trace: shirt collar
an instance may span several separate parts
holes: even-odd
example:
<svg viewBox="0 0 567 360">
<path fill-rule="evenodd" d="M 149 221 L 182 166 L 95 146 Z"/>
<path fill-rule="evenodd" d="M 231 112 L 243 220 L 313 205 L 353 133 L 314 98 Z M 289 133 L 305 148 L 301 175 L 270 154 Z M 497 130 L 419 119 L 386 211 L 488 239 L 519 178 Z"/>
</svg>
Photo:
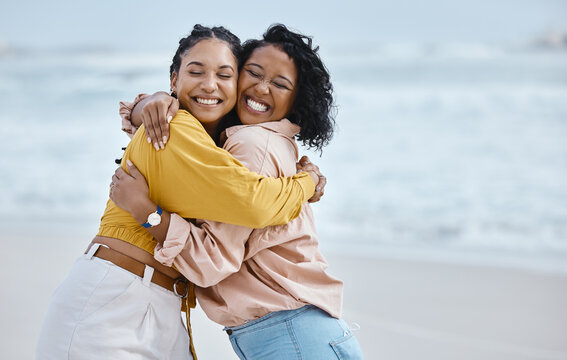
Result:
<svg viewBox="0 0 567 360">
<path fill-rule="evenodd" d="M 289 137 L 292 137 L 298 134 L 301 129 L 299 125 L 291 123 L 288 119 L 284 118 L 284 119 L 277 121 L 273 121 L 252 125 L 240 125 L 231 127 L 226 130 L 226 134 L 228 138 L 238 131 L 243 128 L 251 126 L 258 126 L 274 132 L 282 134 Z"/>
</svg>

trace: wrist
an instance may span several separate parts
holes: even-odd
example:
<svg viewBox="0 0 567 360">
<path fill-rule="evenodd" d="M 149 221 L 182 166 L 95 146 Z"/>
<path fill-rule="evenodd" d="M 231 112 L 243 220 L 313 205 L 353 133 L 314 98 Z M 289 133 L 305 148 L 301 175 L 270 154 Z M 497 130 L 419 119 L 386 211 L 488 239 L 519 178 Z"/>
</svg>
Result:
<svg viewBox="0 0 567 360">
<path fill-rule="evenodd" d="M 157 205 L 156 211 L 149 214 L 146 222 L 141 225 L 145 228 L 147 228 L 154 227 L 160 225 L 161 221 L 161 216 L 163 212 L 163 210 Z"/>
<path fill-rule="evenodd" d="M 148 199 L 143 199 L 145 200 L 141 202 L 131 210 L 131 214 L 135 221 L 141 224 L 146 223 L 148 219 L 148 215 L 156 211 L 157 205 Z"/>
</svg>

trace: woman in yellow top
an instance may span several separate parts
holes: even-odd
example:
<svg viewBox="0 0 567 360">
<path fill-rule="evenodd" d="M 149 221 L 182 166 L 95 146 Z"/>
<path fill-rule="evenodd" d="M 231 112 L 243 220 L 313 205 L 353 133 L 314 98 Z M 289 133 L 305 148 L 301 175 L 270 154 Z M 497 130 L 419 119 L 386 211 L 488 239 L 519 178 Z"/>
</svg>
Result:
<svg viewBox="0 0 567 360">
<path fill-rule="evenodd" d="M 208 28 L 197 25 L 189 36 L 181 40 L 171 68 L 171 86 L 178 96 L 181 109 L 171 121 L 166 150 L 156 152 L 147 141 L 143 131 L 138 131 L 125 151 L 122 167 L 128 161 L 134 161 L 147 180 L 151 199 L 186 218 L 204 218 L 253 227 L 286 223 L 300 213 L 302 204 L 312 196 L 318 176 L 315 169 L 285 178 L 267 178 L 249 171 L 227 152 L 217 147 L 212 138 L 221 119 L 231 111 L 235 103 L 240 43 L 238 38 L 222 27 Z M 162 209 L 158 208 L 148 209 L 145 220 L 138 221 L 109 200 L 97 234 L 85 254 L 79 258 L 66 278 L 53 295 L 40 333 L 36 355 L 36 359 L 190 359 L 189 338 L 179 315 L 183 297 L 191 300 L 192 288 L 174 268 L 164 266 L 153 258 L 156 242 L 145 228 L 160 227 Z"/>
<path fill-rule="evenodd" d="M 297 218 L 284 225 L 256 229 L 206 220 L 188 222 L 176 214 L 171 214 L 167 235 L 156 234 L 159 244 L 154 255 L 163 265 L 174 266 L 197 286 L 195 290 L 200 305 L 210 319 L 224 326 L 236 354 L 242 359 L 322 359 L 362 359 L 363 355 L 358 342 L 344 321 L 340 320 L 343 283 L 326 272 L 327 264 L 318 247 L 318 238 L 311 209 L 307 203 Z M 329 75 L 309 38 L 291 31 L 282 25 L 272 25 L 261 40 L 250 40 L 245 43 L 238 85 L 237 113 L 243 125 L 227 128 L 224 147 L 251 170 L 264 175 L 276 177 L 295 173 L 298 150 L 294 136 L 321 150 L 333 133 L 332 90 Z M 119 206 L 129 210 L 135 217 L 143 218 L 146 209 L 157 205 L 149 199 L 144 177 L 129 163 L 130 175 L 119 169 L 113 179 L 114 185 L 111 197 Z"/>
</svg>

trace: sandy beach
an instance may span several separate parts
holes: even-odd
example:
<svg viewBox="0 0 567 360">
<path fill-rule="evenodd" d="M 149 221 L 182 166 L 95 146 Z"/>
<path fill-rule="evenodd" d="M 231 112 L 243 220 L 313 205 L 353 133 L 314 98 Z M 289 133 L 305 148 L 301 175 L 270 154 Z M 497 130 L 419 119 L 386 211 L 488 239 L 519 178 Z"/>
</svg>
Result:
<svg viewBox="0 0 567 360">
<path fill-rule="evenodd" d="M 326 253 L 330 266 L 330 271 L 345 281 L 344 319 L 354 328 L 367 358 L 396 360 L 415 359 L 480 359 L 484 360 L 567 359 L 567 276 L 534 272 L 526 270 L 363 257 Z M 58 233 L 54 231 L 38 237 L 27 234 L 3 234 L 2 238 L 9 251 L 2 264 L 0 275 L 3 284 L 1 313 L 2 323 L 0 342 L 4 359 L 33 359 L 35 343 L 39 329 L 50 295 L 87 244 L 89 237 L 84 234 Z M 237 359 L 221 327 L 209 321 L 198 308 L 192 315 L 197 351 L 201 360 Z"/>
</svg>

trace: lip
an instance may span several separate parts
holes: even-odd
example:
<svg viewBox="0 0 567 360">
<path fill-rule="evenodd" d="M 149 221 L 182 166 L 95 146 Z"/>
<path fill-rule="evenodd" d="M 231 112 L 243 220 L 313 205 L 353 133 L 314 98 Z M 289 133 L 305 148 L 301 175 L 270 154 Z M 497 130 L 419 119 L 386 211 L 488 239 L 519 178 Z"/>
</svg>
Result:
<svg viewBox="0 0 567 360">
<path fill-rule="evenodd" d="M 258 114 L 260 115 L 267 114 L 272 108 L 272 106 L 266 102 L 255 97 L 248 95 L 245 94 L 243 98 L 244 103 L 246 110 L 254 114 Z M 249 106 L 247 100 L 249 99 L 267 106 L 267 107 L 266 111 L 258 111 L 254 109 Z"/>
</svg>

